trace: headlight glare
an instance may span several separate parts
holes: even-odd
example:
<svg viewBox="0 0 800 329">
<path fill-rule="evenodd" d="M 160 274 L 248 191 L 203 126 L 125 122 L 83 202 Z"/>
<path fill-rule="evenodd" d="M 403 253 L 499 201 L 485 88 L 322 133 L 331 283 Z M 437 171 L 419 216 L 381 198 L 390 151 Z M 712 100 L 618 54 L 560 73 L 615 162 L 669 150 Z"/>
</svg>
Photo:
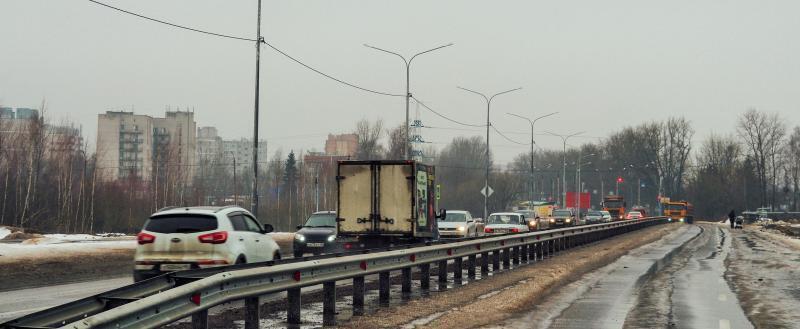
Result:
<svg viewBox="0 0 800 329">
<path fill-rule="evenodd" d="M 295 240 L 299 241 L 300 242 L 304 242 L 305 240 L 305 236 L 301 234 L 295 234 Z"/>
<path fill-rule="evenodd" d="M 465 231 L 465 227 L 463 226 L 458 226 L 457 229 L 460 233 L 461 232 Z"/>
<path fill-rule="evenodd" d="M 335 240 L 336 236 L 337 235 L 332 235 L 328 237 L 327 240 L 329 242 L 333 242 Z"/>
</svg>

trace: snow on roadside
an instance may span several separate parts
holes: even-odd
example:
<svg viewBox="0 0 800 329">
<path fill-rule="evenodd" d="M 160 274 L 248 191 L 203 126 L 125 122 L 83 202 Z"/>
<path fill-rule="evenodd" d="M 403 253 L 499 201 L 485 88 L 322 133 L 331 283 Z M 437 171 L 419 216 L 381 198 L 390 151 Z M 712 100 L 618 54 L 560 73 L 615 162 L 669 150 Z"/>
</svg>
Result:
<svg viewBox="0 0 800 329">
<path fill-rule="evenodd" d="M 7 228 L 5 227 L 0 227 L 0 239 L 2 239 L 4 238 L 12 232 Z"/>
<path fill-rule="evenodd" d="M 67 254 L 83 253 L 104 252 L 112 250 L 128 249 L 133 250 L 137 244 L 135 240 L 116 240 L 114 241 L 76 242 L 51 243 L 37 244 L 28 243 L 30 244 L 20 243 L 16 244 L 8 243 L 0 243 L 0 263 L 13 260 L 18 258 L 39 257 L 56 257 Z M 49 239 L 47 238 L 37 238 L 40 239 Z"/>
</svg>

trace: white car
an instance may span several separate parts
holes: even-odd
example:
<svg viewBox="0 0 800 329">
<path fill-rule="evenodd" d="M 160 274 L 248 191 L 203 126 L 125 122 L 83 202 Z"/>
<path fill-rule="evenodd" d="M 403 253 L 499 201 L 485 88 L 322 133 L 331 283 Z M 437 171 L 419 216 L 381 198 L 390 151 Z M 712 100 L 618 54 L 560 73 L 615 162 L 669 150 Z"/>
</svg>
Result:
<svg viewBox="0 0 800 329">
<path fill-rule="evenodd" d="M 526 221 L 524 215 L 518 213 L 508 212 L 503 213 L 494 213 L 490 215 L 486 222 L 486 225 L 484 231 L 487 234 L 496 234 L 517 233 L 528 232 L 530 231 Z"/>
<path fill-rule="evenodd" d="M 483 234 L 483 224 L 472 217 L 471 213 L 468 211 L 452 210 L 447 210 L 445 218 L 438 221 L 438 228 L 440 237 L 445 238 L 461 238 L 476 237 Z"/>
<path fill-rule="evenodd" d="M 274 229 L 268 224 L 260 225 L 250 212 L 240 207 L 229 206 L 225 207 L 172 207 L 163 209 L 154 214 L 146 221 L 142 230 L 137 236 L 138 245 L 135 252 L 134 280 L 138 281 L 167 272 L 244 263 L 268 261 L 280 258 L 280 249 L 276 242 L 267 234 Z"/>
<path fill-rule="evenodd" d="M 627 213 L 626 218 L 627 219 L 629 220 L 634 219 L 639 219 L 643 218 L 643 216 L 641 212 L 637 211 L 631 211 Z"/>
<path fill-rule="evenodd" d="M 612 217 L 610 213 L 611 212 L 605 211 L 600 211 L 600 212 L 602 215 L 602 222 L 610 222 L 612 221 Z"/>
</svg>

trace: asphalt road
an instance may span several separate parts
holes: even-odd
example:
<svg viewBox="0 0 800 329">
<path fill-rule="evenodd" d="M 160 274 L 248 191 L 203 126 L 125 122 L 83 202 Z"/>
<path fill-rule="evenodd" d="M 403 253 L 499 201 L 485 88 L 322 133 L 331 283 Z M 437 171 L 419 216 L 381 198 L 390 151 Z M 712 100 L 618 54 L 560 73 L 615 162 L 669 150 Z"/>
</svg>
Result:
<svg viewBox="0 0 800 329">
<path fill-rule="evenodd" d="M 546 328 L 753 328 L 731 285 L 726 279 L 726 259 L 731 249 L 732 240 L 728 229 L 716 224 L 687 225 L 664 239 L 637 249 L 613 263 L 589 274 L 561 289 L 524 316 L 507 322 L 501 327 L 522 328 L 538 327 Z"/>
<path fill-rule="evenodd" d="M 59 305 L 123 286 L 133 282 L 132 277 L 115 278 L 49 286 L 0 292 L 0 322 L 4 322 L 16 318 L 50 307 Z"/>
</svg>

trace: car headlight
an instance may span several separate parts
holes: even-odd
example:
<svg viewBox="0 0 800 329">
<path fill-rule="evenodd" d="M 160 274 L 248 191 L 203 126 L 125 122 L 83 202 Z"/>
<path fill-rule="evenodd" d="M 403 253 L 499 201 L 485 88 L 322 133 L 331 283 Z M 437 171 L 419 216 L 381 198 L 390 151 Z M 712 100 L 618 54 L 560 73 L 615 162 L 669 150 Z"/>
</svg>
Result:
<svg viewBox="0 0 800 329">
<path fill-rule="evenodd" d="M 568 224 L 571 220 L 570 218 L 566 218 L 565 220 Z"/>
<path fill-rule="evenodd" d="M 537 222 L 535 221 L 531 221 L 527 224 L 530 226 L 536 226 L 537 224 Z"/>
<path fill-rule="evenodd" d="M 680 222 L 684 222 L 685 219 L 684 218 L 680 218 L 679 221 Z"/>
<path fill-rule="evenodd" d="M 550 223 L 555 223 L 555 218 L 550 218 L 549 222 L 550 220 Z"/>
<path fill-rule="evenodd" d="M 302 234 L 295 234 L 295 240 L 297 240 L 299 242 L 304 242 L 306 240 L 304 235 Z"/>
<path fill-rule="evenodd" d="M 327 242 L 333 242 L 335 240 L 336 236 L 337 235 L 332 235 L 327 238 Z"/>
<path fill-rule="evenodd" d="M 463 226 L 458 226 L 457 229 L 457 231 L 462 232 L 466 231 L 465 230 L 465 227 Z"/>
</svg>

